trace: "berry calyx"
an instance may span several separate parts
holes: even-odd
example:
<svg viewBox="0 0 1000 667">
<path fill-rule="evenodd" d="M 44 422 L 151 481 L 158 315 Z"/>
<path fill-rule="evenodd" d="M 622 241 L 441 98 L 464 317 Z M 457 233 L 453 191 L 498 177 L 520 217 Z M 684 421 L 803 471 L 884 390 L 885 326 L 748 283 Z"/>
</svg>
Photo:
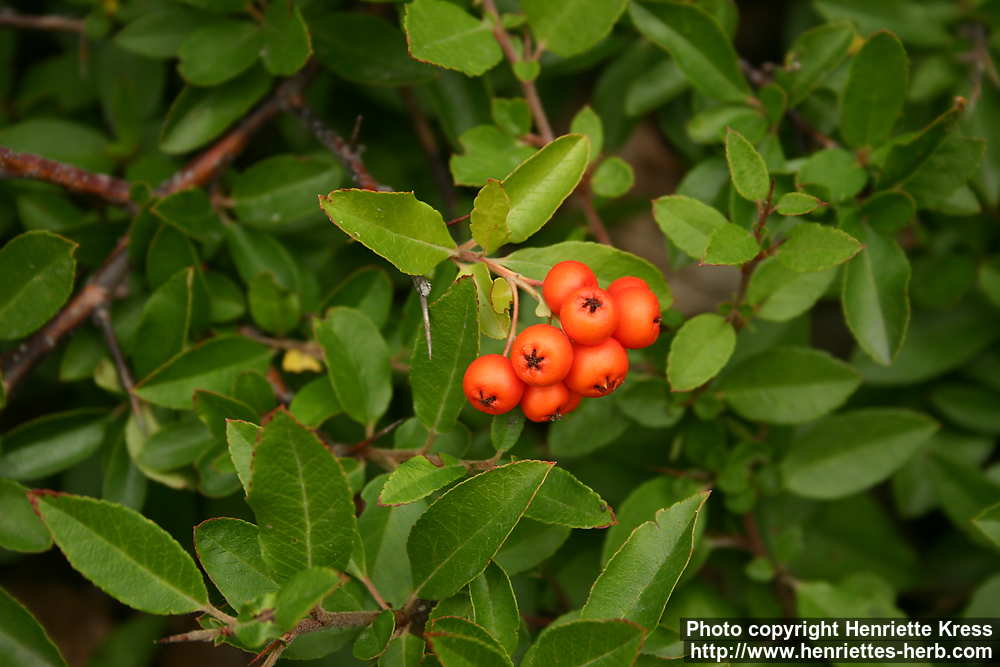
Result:
<svg viewBox="0 0 1000 667">
<path fill-rule="evenodd" d="M 569 371 L 573 358 L 572 345 L 564 332 L 557 328 L 546 324 L 539 324 L 528 327 L 515 338 L 510 354 L 511 361 L 515 372 L 522 381 L 530 385 L 540 386 L 551 385 L 562 381 Z"/>
<path fill-rule="evenodd" d="M 629 365 L 627 354 L 623 346 L 615 338 L 609 338 L 597 345 L 574 345 L 574 362 L 564 382 L 568 389 L 585 397 L 598 397 L 607 395 L 613 392 L 623 383 L 628 371 Z"/>
<path fill-rule="evenodd" d="M 564 302 L 570 293 L 582 287 L 598 287 L 598 281 L 592 270 L 586 265 L 573 259 L 556 263 L 548 272 L 543 282 L 542 289 L 543 298 L 553 314 L 558 314 Z"/>
<path fill-rule="evenodd" d="M 619 317 L 617 307 L 611 295 L 597 287 L 583 287 L 572 292 L 565 300 L 559 314 L 564 331 L 574 342 L 586 345 L 595 345 L 607 339 L 616 329 Z"/>
<path fill-rule="evenodd" d="M 658 298 L 649 290 L 638 286 L 619 290 L 613 297 L 619 310 L 619 321 L 613 335 L 625 348 L 636 349 L 647 347 L 656 341 L 660 332 L 661 313 Z"/>
<path fill-rule="evenodd" d="M 536 422 L 551 422 L 556 421 L 563 416 L 562 408 L 570 401 L 571 393 L 562 382 L 545 386 L 530 386 L 526 387 L 520 403 L 522 411 L 527 419 Z"/>
<path fill-rule="evenodd" d="M 475 359 L 466 369 L 463 379 L 463 392 L 472 406 L 485 413 L 495 415 L 506 413 L 519 404 L 524 391 L 525 385 L 517 376 L 508 358 L 498 354 L 488 354 Z"/>
</svg>

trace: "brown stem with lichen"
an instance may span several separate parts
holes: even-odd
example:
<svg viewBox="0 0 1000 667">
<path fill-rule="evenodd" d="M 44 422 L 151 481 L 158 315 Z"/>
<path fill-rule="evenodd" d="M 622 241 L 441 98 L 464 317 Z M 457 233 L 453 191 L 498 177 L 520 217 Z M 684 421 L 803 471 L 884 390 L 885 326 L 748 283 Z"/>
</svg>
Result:
<svg viewBox="0 0 1000 667">
<path fill-rule="evenodd" d="M 130 197 L 131 183 L 106 174 L 92 172 L 64 163 L 48 159 L 38 155 L 18 152 L 0 145 L 0 170 L 11 177 L 37 180 L 56 184 L 74 192 L 98 196 L 111 203 L 128 207 L 134 207 Z"/>
</svg>

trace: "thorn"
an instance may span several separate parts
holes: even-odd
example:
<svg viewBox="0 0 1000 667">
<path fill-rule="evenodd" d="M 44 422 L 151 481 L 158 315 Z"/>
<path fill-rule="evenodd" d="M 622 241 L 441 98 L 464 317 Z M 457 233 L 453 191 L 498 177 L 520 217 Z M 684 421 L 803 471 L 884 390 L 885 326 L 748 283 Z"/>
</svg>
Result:
<svg viewBox="0 0 1000 667">
<path fill-rule="evenodd" d="M 432 359 L 432 340 L 431 325 L 429 315 L 428 297 L 432 288 L 431 282 L 422 276 L 414 276 L 413 281 L 419 297 L 422 312 L 425 335 L 428 353 L 428 360 Z"/>
</svg>

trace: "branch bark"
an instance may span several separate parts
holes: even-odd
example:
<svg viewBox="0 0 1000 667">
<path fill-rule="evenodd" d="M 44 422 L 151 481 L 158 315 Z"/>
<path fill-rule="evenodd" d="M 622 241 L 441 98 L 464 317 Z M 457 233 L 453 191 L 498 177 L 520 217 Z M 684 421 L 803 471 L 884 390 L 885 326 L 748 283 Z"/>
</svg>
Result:
<svg viewBox="0 0 1000 667">
<path fill-rule="evenodd" d="M 349 144 L 335 131 L 325 123 L 305 101 L 299 94 L 283 98 L 282 104 L 286 110 L 296 115 L 304 125 L 316 138 L 323 145 L 342 161 L 347 169 L 351 172 L 357 185 L 363 189 L 378 191 L 384 189 L 370 174 L 361 157 L 361 150 Z"/>
<path fill-rule="evenodd" d="M 7 27 L 53 31 L 64 31 L 85 34 L 85 24 L 83 20 L 55 15 L 25 15 L 8 8 L 0 9 L 0 27 Z"/>
<path fill-rule="evenodd" d="M 131 183 L 106 174 L 92 172 L 64 163 L 48 159 L 38 155 L 18 152 L 0 145 L 0 170 L 12 177 L 43 181 L 59 185 L 74 192 L 98 196 L 111 203 L 128 207 L 133 207 L 130 197 Z"/>
</svg>

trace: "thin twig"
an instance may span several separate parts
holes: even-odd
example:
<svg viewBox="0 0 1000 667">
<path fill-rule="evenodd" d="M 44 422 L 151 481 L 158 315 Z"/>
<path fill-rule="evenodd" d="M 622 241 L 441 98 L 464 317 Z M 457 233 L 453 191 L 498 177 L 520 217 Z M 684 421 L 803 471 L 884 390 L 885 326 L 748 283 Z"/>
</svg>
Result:
<svg viewBox="0 0 1000 667">
<path fill-rule="evenodd" d="M 54 15 L 25 15 L 8 8 L 0 9 L 0 27 L 11 27 L 25 29 L 74 32 L 84 34 L 85 30 L 85 24 L 84 20 Z"/>
<path fill-rule="evenodd" d="M 591 189 L 588 184 L 581 184 L 581 188 L 577 192 L 577 199 L 586 218 L 588 223 L 588 227 L 591 233 L 598 242 L 605 245 L 614 246 L 609 233 L 594 205 Z"/>
<path fill-rule="evenodd" d="M 537 91 L 534 81 L 520 81 L 526 102 L 531 110 L 538 132 L 546 144 L 554 140 L 554 134 Z M 483 0 L 483 4 L 493 23 L 493 32 L 506 58 L 512 66 L 523 60 L 514 46 L 510 36 L 504 27 L 494 0 Z"/>
<path fill-rule="evenodd" d="M 471 213 L 469 213 L 452 219 L 447 222 L 447 226 L 452 226 L 460 223 L 470 219 L 471 217 Z"/>
<path fill-rule="evenodd" d="M 380 190 L 384 189 L 370 174 L 361 157 L 361 150 L 349 144 L 319 117 L 300 95 L 286 97 L 282 102 L 284 108 L 296 115 L 305 126 L 315 137 L 319 142 L 341 160 L 345 166 L 352 174 L 356 183 L 360 188 L 370 190 Z"/>
<path fill-rule="evenodd" d="M 372 580 L 366 576 L 360 578 L 361 583 L 365 586 L 369 593 L 382 610 L 391 609 L 390 605 L 385 600 L 380 593 Z"/>
<path fill-rule="evenodd" d="M 324 359 L 324 352 L 322 347 L 317 343 L 310 341 L 302 341 L 293 339 L 277 338 L 270 337 L 262 333 L 253 327 L 248 325 L 239 327 L 238 332 L 240 335 L 278 350 L 297 350 L 309 356 L 319 359 Z"/>
<path fill-rule="evenodd" d="M 64 163 L 48 159 L 38 155 L 17 152 L 5 147 L 0 146 L 0 170 L 11 177 L 38 180 L 55 184 L 75 192 L 96 195 L 113 204 L 134 208 L 130 198 L 131 183 L 106 174 L 92 172 Z"/>
<path fill-rule="evenodd" d="M 442 198 L 444 215 L 448 218 L 453 218 L 456 201 L 456 196 L 450 173 L 442 157 L 434 129 L 419 105 L 411 87 L 401 87 L 400 94 L 408 111 L 418 140 L 431 168 L 431 172 Z"/>
<path fill-rule="evenodd" d="M 141 400 L 135 392 L 135 383 L 130 369 L 121 349 L 113 326 L 109 307 L 107 301 L 95 308 L 92 319 L 102 334 L 115 366 L 120 383 L 128 396 L 133 414 L 142 433 L 146 431 Z"/>
<path fill-rule="evenodd" d="M 357 454 L 368 447 L 372 444 L 393 431 L 405 421 L 404 417 L 393 422 L 357 443 L 351 446 L 347 451 L 345 455 L 349 456 Z"/>
</svg>

